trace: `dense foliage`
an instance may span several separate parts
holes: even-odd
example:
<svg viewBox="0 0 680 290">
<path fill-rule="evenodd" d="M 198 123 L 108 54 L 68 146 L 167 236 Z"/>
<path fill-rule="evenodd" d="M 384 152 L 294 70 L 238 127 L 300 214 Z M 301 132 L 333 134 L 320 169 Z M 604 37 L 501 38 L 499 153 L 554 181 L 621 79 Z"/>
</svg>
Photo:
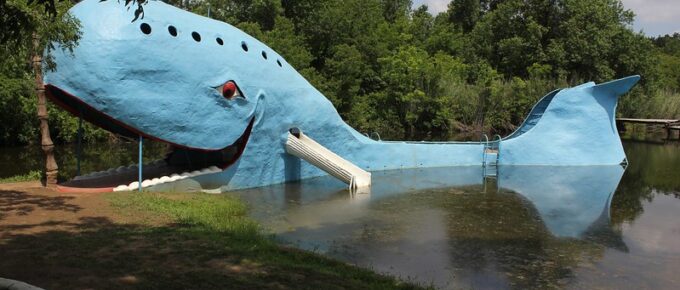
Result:
<svg viewBox="0 0 680 290">
<path fill-rule="evenodd" d="M 678 94 L 680 67 L 669 61 L 660 62 L 659 58 L 669 58 L 680 49 L 672 40 L 678 41 L 678 35 L 653 40 L 631 30 L 634 15 L 617 0 L 455 0 L 450 3 L 447 11 L 433 17 L 424 6 L 413 9 L 410 0 L 263 0 L 257 1 L 210 0 L 174 3 L 204 16 L 210 8 L 212 18 L 234 24 L 264 41 L 282 54 L 334 103 L 343 117 L 352 125 L 365 132 L 377 132 L 393 138 L 446 138 L 451 133 L 463 131 L 494 131 L 505 133 L 515 128 L 538 98 L 555 88 L 592 80 L 600 82 L 635 74 L 643 75 L 643 85 L 623 100 L 619 113 L 628 116 L 680 117 L 680 105 L 666 106 L 667 101 L 680 102 Z"/>
<path fill-rule="evenodd" d="M 635 15 L 616 0 L 452 0 L 447 11 L 434 16 L 424 6 L 413 9 L 411 0 L 171 0 L 171 4 L 201 14 L 235 25 L 271 46 L 331 100 L 345 120 L 362 132 L 378 132 L 384 137 L 401 139 L 444 138 L 459 132 L 507 132 L 519 125 L 536 100 L 553 89 L 588 81 L 604 81 L 635 74 L 643 75 L 642 84 L 622 100 L 618 115 L 641 117 L 680 117 L 680 34 L 650 39 L 630 28 Z M 0 105 L 4 113 L 10 111 L 5 103 L 22 103 L 22 111 L 4 121 L 0 144 L 31 142 L 35 126 L 27 123 L 34 118 L 24 112 L 33 108 L 26 102 L 17 102 L 22 85 L 2 82 Z M 58 140 L 72 141 L 76 122 L 60 113 L 53 118 L 57 122 L 54 130 Z M 88 135 L 93 138 L 107 136 L 92 129 Z M 13 86 L 12 92 L 4 86 Z"/>
<path fill-rule="evenodd" d="M 39 143 L 39 130 L 36 110 L 37 100 L 35 88 L 35 76 L 31 64 L 31 58 L 35 51 L 41 52 L 54 50 L 53 43 L 59 42 L 65 50 L 71 50 L 77 43 L 80 37 L 79 22 L 73 17 L 65 12 L 74 4 L 68 1 L 50 0 L 0 0 L 0 23 L 3 28 L 0 33 L 0 113 L 0 145 L 12 145 L 34 143 Z M 75 135 L 76 121 L 64 112 L 51 108 L 50 123 L 61 141 L 73 140 L 69 135 Z M 48 52 L 45 56 L 45 69 L 55 69 Z M 90 136 L 104 136 L 101 132 Z M 93 128 L 88 132 L 96 132 Z"/>
</svg>

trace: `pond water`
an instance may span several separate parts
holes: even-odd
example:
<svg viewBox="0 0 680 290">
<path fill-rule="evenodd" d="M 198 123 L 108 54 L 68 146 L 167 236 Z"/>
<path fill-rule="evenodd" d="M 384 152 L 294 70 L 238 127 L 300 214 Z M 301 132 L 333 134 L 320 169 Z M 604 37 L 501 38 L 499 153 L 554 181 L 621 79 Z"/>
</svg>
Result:
<svg viewBox="0 0 680 290">
<path fill-rule="evenodd" d="M 131 142 L 121 142 L 112 144 L 88 144 L 83 146 L 81 150 L 81 170 L 83 174 L 115 168 L 124 165 L 138 164 L 138 150 L 137 143 Z M 25 174 L 32 171 L 41 171 L 45 165 L 44 154 L 40 146 L 27 146 L 23 147 L 0 147 L 0 178 L 5 178 Z M 77 176 L 77 145 L 72 144 L 55 146 L 55 155 L 59 168 L 59 176 L 61 180 L 67 180 Z M 149 141 L 145 141 L 143 148 L 144 163 L 163 158 L 168 150 L 165 144 Z"/>
<path fill-rule="evenodd" d="M 349 194 L 338 181 L 325 177 L 307 181 L 233 193 L 250 203 L 252 216 L 258 220 L 284 244 L 312 251 L 414 282 L 446 289 L 551 288 L 607 288 L 630 289 L 648 288 L 663 289 L 680 288 L 680 190 L 680 143 L 659 144 L 640 142 L 624 142 L 630 165 L 625 169 L 619 166 L 579 167 L 500 167 L 497 178 L 484 178 L 481 167 L 468 167 L 395 171 L 373 174 L 373 186 L 369 194 Z"/>
<path fill-rule="evenodd" d="M 331 178 L 320 178 L 294 183 L 229 193 L 240 197 L 250 205 L 251 215 L 284 244 L 312 251 L 414 282 L 446 289 L 549 288 L 615 288 L 628 289 L 651 288 L 680 289 L 680 190 L 680 142 L 624 141 L 630 164 L 625 170 L 619 166 L 581 167 L 500 167 L 495 178 L 485 178 L 481 167 L 467 167 L 395 171 L 374 173 L 372 192 L 350 195 L 343 184 Z M 137 147 L 133 142 L 114 145 L 89 145 L 83 151 L 82 172 L 88 172 L 137 163 Z M 43 163 L 39 147 L 24 148 L 0 148 L 0 178 L 40 169 Z M 75 146 L 64 146 L 56 148 L 62 178 L 74 177 L 76 171 Z M 162 157 L 166 150 L 165 145 L 150 143 L 145 148 L 145 162 Z"/>
</svg>

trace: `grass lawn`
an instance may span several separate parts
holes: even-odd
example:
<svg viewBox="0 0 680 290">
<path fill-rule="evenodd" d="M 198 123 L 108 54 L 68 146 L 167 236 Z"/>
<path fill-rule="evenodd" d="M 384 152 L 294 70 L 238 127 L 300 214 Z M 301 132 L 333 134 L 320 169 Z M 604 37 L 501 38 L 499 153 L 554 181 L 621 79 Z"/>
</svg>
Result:
<svg viewBox="0 0 680 290">
<path fill-rule="evenodd" d="M 417 289 L 414 285 L 311 253 L 278 245 L 260 229 L 257 223 L 247 217 L 245 205 L 238 199 L 221 195 L 153 193 L 113 193 L 96 196 L 64 197 L 32 194 L 15 190 L 0 191 L 0 208 L 8 214 L 0 215 L 0 277 L 19 280 L 47 289 L 297 289 Z M 43 218 L 61 210 L 65 212 L 54 217 Z M 65 221 L 57 221 L 63 215 Z"/>
<path fill-rule="evenodd" d="M 31 171 L 28 173 L 23 175 L 19 175 L 5 178 L 0 178 L 0 184 L 5 183 L 12 183 L 30 181 L 37 180 L 41 178 L 41 172 L 39 171 Z"/>
</svg>

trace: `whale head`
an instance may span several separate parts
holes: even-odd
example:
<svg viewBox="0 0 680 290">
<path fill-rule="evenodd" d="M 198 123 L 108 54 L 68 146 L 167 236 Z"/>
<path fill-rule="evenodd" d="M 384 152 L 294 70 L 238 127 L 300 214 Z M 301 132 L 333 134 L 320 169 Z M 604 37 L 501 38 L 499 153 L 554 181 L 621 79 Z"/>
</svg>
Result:
<svg viewBox="0 0 680 290">
<path fill-rule="evenodd" d="M 116 1 L 86 0 L 73 7 L 70 12 L 81 22 L 83 36 L 72 52 L 56 49 L 52 53 L 57 69 L 45 73 L 46 90 L 51 100 L 72 113 L 100 127 L 123 136 L 135 137 L 140 136 L 165 142 L 179 148 L 204 151 L 217 151 L 229 147 L 246 135 L 255 118 L 262 88 L 266 87 L 269 77 L 287 65 L 283 59 L 268 47 L 242 31 L 228 24 L 190 13 L 158 1 L 151 1 L 144 6 L 145 16 L 134 21 L 134 10 Z"/>
</svg>

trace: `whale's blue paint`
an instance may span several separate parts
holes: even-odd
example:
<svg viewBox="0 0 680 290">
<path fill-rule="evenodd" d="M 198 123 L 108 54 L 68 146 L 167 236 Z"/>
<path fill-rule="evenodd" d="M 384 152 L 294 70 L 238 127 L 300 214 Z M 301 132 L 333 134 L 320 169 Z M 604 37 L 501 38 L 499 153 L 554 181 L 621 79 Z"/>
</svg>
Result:
<svg viewBox="0 0 680 290">
<path fill-rule="evenodd" d="M 284 146 L 289 128 L 298 127 L 319 143 L 359 166 L 371 171 L 405 168 L 459 166 L 481 166 L 484 144 L 476 142 L 380 142 L 365 137 L 346 124 L 329 101 L 279 55 L 264 44 L 230 25 L 184 11 L 158 1 L 151 1 L 145 7 L 145 18 L 131 23 L 134 13 L 115 1 L 86 0 L 76 5 L 70 12 L 80 19 L 83 29 L 82 39 L 72 54 L 57 49 L 53 53 L 58 70 L 46 73 L 45 82 L 76 97 L 88 106 L 102 113 L 136 133 L 188 148 L 207 150 L 219 150 L 233 143 L 242 135 L 253 118 L 255 122 L 246 147 L 240 159 L 223 172 L 158 186 L 167 190 L 191 188 L 224 190 L 255 187 L 324 175 L 322 171 L 295 157 L 286 154 Z M 500 165 L 611 165 L 621 163 L 625 158 L 615 125 L 614 116 L 618 97 L 628 91 L 638 80 L 638 75 L 599 85 L 590 83 L 557 92 L 544 98 L 518 131 L 501 142 Z M 215 88 L 231 80 L 237 83 L 245 98 L 225 99 Z M 152 29 L 148 35 L 142 32 L 141 25 L 147 25 Z M 170 25 L 177 30 L 176 37 L 169 33 Z M 200 41 L 193 40 L 192 32 L 200 34 Z"/>
</svg>

